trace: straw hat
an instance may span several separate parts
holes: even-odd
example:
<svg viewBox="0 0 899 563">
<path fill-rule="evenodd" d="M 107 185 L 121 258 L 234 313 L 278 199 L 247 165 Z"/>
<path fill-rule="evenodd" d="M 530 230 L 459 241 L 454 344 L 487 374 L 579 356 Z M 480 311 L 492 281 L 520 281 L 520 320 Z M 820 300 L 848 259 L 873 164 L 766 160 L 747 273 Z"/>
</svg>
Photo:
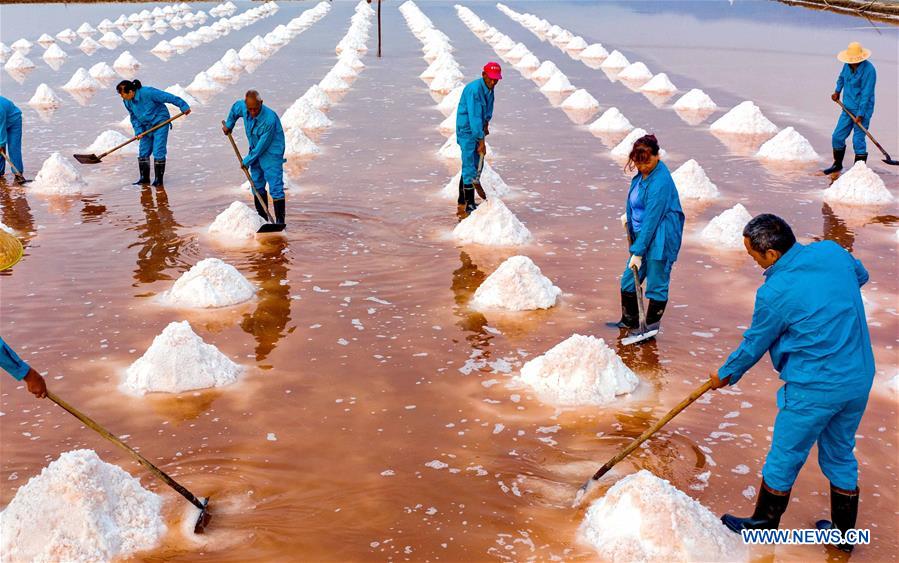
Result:
<svg viewBox="0 0 899 563">
<path fill-rule="evenodd" d="M 22 245 L 18 238 L 0 229 L 0 271 L 10 268 L 20 261 L 23 256 L 24 250 Z"/>
<path fill-rule="evenodd" d="M 859 63 L 869 58 L 871 54 L 871 51 L 862 47 L 860 43 L 856 42 L 851 42 L 846 50 L 839 52 L 837 56 L 838 60 L 844 63 L 853 64 Z"/>
</svg>

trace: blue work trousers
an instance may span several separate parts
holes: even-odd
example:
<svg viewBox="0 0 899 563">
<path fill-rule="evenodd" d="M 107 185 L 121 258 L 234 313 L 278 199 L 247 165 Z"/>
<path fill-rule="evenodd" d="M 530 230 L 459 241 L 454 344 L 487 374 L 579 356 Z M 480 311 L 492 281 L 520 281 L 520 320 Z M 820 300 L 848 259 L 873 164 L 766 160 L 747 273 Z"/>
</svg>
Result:
<svg viewBox="0 0 899 563">
<path fill-rule="evenodd" d="M 22 157 L 22 122 L 21 115 L 8 121 L 6 125 L 7 142 L 5 150 L 15 168 L 20 174 L 24 174 L 24 169 Z M 5 174 L 6 160 L 0 155 L 0 175 Z"/>
<path fill-rule="evenodd" d="M 463 183 L 468 185 L 472 184 L 477 175 L 477 169 L 479 161 L 479 156 L 477 149 L 478 139 L 470 138 L 457 138 L 457 142 L 461 148 L 462 174 Z"/>
<path fill-rule="evenodd" d="M 640 282 L 646 281 L 645 292 L 645 297 L 655 301 L 667 301 L 670 276 L 673 265 L 673 261 L 663 260 L 644 260 L 638 271 Z M 632 293 L 636 291 L 632 271 L 626 265 L 621 280 L 621 290 Z"/>
<path fill-rule="evenodd" d="M 167 154 L 167 139 L 171 125 L 167 125 L 148 134 L 140 139 L 139 144 L 139 159 L 150 159 L 151 153 L 155 161 L 165 161 Z"/>
<path fill-rule="evenodd" d="M 852 132 L 852 139 L 854 154 L 867 154 L 866 139 L 866 135 L 861 129 L 849 116 L 844 110 L 840 115 L 832 136 L 832 147 L 835 149 L 845 149 L 847 139 Z M 871 116 L 865 116 L 862 120 L 862 125 L 867 129 L 869 125 Z M 858 115 L 854 110 L 853 115 Z"/>
<path fill-rule="evenodd" d="M 254 186 L 260 195 L 266 194 L 266 184 L 268 184 L 268 191 L 273 199 L 284 199 L 283 166 L 283 162 L 261 162 L 257 160 L 249 166 Z"/>
</svg>

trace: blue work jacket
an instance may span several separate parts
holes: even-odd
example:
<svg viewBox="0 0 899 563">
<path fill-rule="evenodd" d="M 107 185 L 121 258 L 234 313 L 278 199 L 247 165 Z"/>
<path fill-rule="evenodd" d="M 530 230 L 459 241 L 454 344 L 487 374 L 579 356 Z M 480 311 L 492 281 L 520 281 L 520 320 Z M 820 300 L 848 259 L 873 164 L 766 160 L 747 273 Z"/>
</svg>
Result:
<svg viewBox="0 0 899 563">
<path fill-rule="evenodd" d="M 267 106 L 263 105 L 258 116 L 254 118 L 249 115 L 245 101 L 239 100 L 233 104 L 226 120 L 227 129 L 233 129 L 238 118 L 243 118 L 250 149 L 248 154 L 243 159 L 244 166 L 250 166 L 258 160 L 262 166 L 276 163 L 279 165 L 284 162 L 285 145 L 285 136 L 281 122 L 277 114 Z"/>
<path fill-rule="evenodd" d="M 871 387 L 875 370 L 873 355 L 860 288 L 870 277 L 860 261 L 831 240 L 806 245 L 796 244 L 764 272 L 765 281 L 757 291 L 751 327 L 744 333 L 742 342 L 718 371 L 719 378 L 730 377 L 729 384 L 734 384 L 767 352 L 785 384 L 785 392 L 797 399 L 828 403 L 836 403 L 866 395 Z"/>
<path fill-rule="evenodd" d="M 465 86 L 461 95 L 457 109 L 456 126 L 457 139 L 479 140 L 485 138 L 484 127 L 492 119 L 494 104 L 494 91 L 488 88 L 482 77 Z"/>
<path fill-rule="evenodd" d="M 637 187 L 642 177 L 639 172 L 633 177 L 629 188 L 626 208 L 627 220 L 627 227 L 633 242 L 630 247 L 630 253 L 651 260 L 676 261 L 680 249 L 685 219 L 681 206 L 678 193 L 670 172 L 664 162 L 659 161 L 656 167 L 642 182 L 642 189 L 640 195 L 644 207 L 638 232 L 633 232 L 631 194 Z"/>
<path fill-rule="evenodd" d="M 186 101 L 179 97 L 164 91 L 151 87 L 144 86 L 136 90 L 133 100 L 123 100 L 125 106 L 128 111 L 135 135 L 137 135 L 170 118 L 170 114 L 166 104 L 170 104 L 177 107 L 183 112 L 191 109 Z"/>
<path fill-rule="evenodd" d="M 842 92 L 842 100 L 844 105 L 858 117 L 866 117 L 870 118 L 873 114 L 875 102 L 876 71 L 874 65 L 868 61 L 862 61 L 853 73 L 849 64 L 844 64 L 836 83 L 835 93 Z"/>
<path fill-rule="evenodd" d="M 13 377 L 18 380 L 22 380 L 26 376 L 30 369 L 29 365 L 18 357 L 13 349 L 7 345 L 4 340 L 0 336 L 0 368 L 8 372 Z"/>
<path fill-rule="evenodd" d="M 5 146 L 7 143 L 7 129 L 10 124 L 21 120 L 21 111 L 12 101 L 0 95 L 0 146 Z"/>
</svg>

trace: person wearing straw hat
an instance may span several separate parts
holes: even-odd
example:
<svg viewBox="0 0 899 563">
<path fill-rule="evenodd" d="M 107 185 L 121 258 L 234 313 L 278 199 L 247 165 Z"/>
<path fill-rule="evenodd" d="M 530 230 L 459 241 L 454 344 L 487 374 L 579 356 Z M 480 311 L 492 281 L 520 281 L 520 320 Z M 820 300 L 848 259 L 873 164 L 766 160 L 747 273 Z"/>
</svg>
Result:
<svg viewBox="0 0 899 563">
<path fill-rule="evenodd" d="M 836 83 L 835 92 L 830 96 L 834 102 L 839 101 L 842 93 L 842 103 L 855 117 L 854 121 L 847 112 L 842 110 L 832 136 L 832 144 L 834 161 L 831 167 L 823 170 L 823 174 L 833 174 L 841 171 L 846 150 L 846 140 L 852 132 L 855 161 L 867 161 L 866 135 L 859 125 L 867 129 L 874 111 L 875 99 L 876 71 L 874 65 L 868 60 L 872 53 L 857 42 L 851 42 L 846 49 L 838 53 L 837 59 L 844 63 Z"/>
<path fill-rule="evenodd" d="M 495 85 L 502 79 L 501 66 L 495 62 L 487 62 L 482 71 L 482 77 L 466 85 L 461 95 L 457 109 L 456 128 L 457 141 L 461 150 L 462 168 L 459 189 L 458 205 L 465 205 L 465 212 L 470 213 L 476 209 L 474 183 L 477 178 L 479 157 L 486 155 L 486 147 L 485 136 L 489 134 L 489 123 L 493 114 Z"/>
<path fill-rule="evenodd" d="M 20 184 L 25 183 L 22 155 L 22 112 L 12 101 L 0 95 L 0 176 L 5 175 L 6 159 L 10 159 L 15 175 L 15 183 Z"/>
</svg>

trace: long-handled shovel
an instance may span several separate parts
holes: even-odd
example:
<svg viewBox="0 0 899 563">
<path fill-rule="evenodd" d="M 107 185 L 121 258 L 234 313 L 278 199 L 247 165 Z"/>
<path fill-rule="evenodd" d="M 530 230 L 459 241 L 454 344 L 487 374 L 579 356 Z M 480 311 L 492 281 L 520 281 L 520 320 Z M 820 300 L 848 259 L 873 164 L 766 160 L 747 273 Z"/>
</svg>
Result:
<svg viewBox="0 0 899 563">
<path fill-rule="evenodd" d="M 277 223 L 273 220 L 266 201 L 265 203 L 259 195 L 251 176 L 247 167 L 243 165 L 243 158 L 231 133 L 228 133 L 227 135 L 238 160 L 241 164 L 241 168 L 245 174 L 255 199 L 265 211 L 267 223 L 261 226 L 256 233 L 282 232 L 286 227 L 285 223 Z M 222 121 L 223 128 L 226 126 L 226 122 Z"/>
<path fill-rule="evenodd" d="M 882 161 L 889 165 L 899 165 L 899 161 L 892 159 L 890 155 L 861 123 L 855 123 L 876 146 L 881 151 L 885 157 Z M 855 122 L 857 118 L 845 106 L 840 100 L 834 100 L 852 119 Z"/>
<path fill-rule="evenodd" d="M 473 181 L 473 186 L 476 191 L 481 199 L 487 201 L 487 196 L 480 182 L 480 179 L 484 164 L 484 155 L 479 155 L 479 161 L 477 169 L 477 174 Z"/>
<path fill-rule="evenodd" d="M 176 119 L 181 117 L 186 114 L 182 112 L 158 124 L 138 135 L 133 137 L 127 141 L 116 146 L 99 155 L 91 154 L 73 154 L 74 158 L 80 163 L 85 164 L 96 164 L 101 162 L 103 158 L 138 139 L 142 136 L 168 125 Z"/>
<path fill-rule="evenodd" d="M 599 479 L 644 442 L 657 432 L 683 410 L 695 401 L 712 387 L 712 381 L 708 380 L 654 424 L 608 461 L 589 479 L 578 490 L 572 506 L 577 509 L 584 504 L 585 500 L 589 498 Z"/>
<path fill-rule="evenodd" d="M 93 420 L 57 396 L 52 391 L 47 391 L 47 397 L 59 406 L 77 418 L 87 426 L 97 432 L 102 436 L 125 451 L 133 457 L 143 466 L 150 471 L 157 477 L 180 494 L 201 511 L 194 527 L 194 533 L 201 534 L 211 520 L 211 515 L 208 509 L 209 498 L 198 498 L 168 475 L 162 471 L 117 437 L 102 427 Z"/>
<path fill-rule="evenodd" d="M 9 165 L 15 176 L 17 184 L 22 185 L 31 181 L 26 179 L 23 174 L 21 174 L 6 153 L 4 149 L 0 149 L 0 155 Z"/>
<path fill-rule="evenodd" d="M 644 300 L 643 289 L 639 279 L 638 269 L 634 266 L 630 267 L 634 278 L 635 291 L 637 295 L 639 319 L 639 333 L 629 335 L 621 340 L 621 344 L 625 346 L 644 341 L 654 337 L 658 334 L 659 329 L 657 328 L 651 330 L 647 328 Z"/>
</svg>

